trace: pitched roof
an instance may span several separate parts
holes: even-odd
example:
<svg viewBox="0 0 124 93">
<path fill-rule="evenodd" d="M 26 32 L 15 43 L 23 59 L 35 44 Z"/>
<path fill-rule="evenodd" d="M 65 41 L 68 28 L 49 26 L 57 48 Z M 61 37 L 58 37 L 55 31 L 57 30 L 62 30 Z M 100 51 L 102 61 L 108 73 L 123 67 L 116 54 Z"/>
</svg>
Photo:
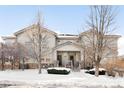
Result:
<svg viewBox="0 0 124 93">
<path fill-rule="evenodd" d="M 85 31 L 80 33 L 79 36 L 82 36 L 83 35 L 92 33 L 92 29 Z M 120 36 L 122 35 L 113 35 L 115 34 L 111 35 L 112 34 L 108 35 L 110 34 L 106 35 L 105 36 L 105 37 L 118 38 L 122 37 Z M 95 30 L 95 32 L 96 32 L 96 31 Z"/>
<path fill-rule="evenodd" d="M 16 39 L 16 36 L 2 36 L 3 41 L 4 40 L 9 39 Z"/>
<path fill-rule="evenodd" d="M 54 49 L 60 48 L 60 47 L 68 45 L 74 45 L 81 48 L 81 45 L 70 41 L 67 41 L 67 42 L 60 44 L 53 48 Z"/>
<path fill-rule="evenodd" d="M 32 24 L 34 25 L 29 26 L 18 31 L 13 34 L 16 36 L 24 32 L 33 28 L 36 28 L 36 24 Z M 56 35 L 58 33 L 55 33 L 55 32 L 48 29 L 44 27 L 43 29 L 46 31 L 47 31 L 52 34 Z"/>
<path fill-rule="evenodd" d="M 80 37 L 78 36 L 57 36 L 58 39 L 74 39 L 72 40 L 77 39 Z"/>
</svg>

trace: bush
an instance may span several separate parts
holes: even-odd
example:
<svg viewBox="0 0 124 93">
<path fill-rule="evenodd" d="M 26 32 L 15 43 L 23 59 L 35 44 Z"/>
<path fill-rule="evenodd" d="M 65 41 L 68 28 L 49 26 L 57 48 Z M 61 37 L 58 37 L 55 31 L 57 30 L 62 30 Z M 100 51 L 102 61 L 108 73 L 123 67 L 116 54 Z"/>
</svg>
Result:
<svg viewBox="0 0 124 93">
<path fill-rule="evenodd" d="M 48 68 L 47 70 L 48 74 L 61 74 L 66 75 L 70 73 L 70 70 L 68 70 L 65 68 L 66 69 L 62 68 L 64 69 L 52 68 Z"/>
<path fill-rule="evenodd" d="M 86 71 L 85 73 L 90 73 L 88 74 L 94 75 L 95 73 L 95 69 L 91 69 L 93 70 Z M 99 75 L 105 75 L 106 71 L 107 70 L 102 70 L 104 69 L 100 70 L 102 69 L 99 70 Z"/>
<path fill-rule="evenodd" d="M 95 73 L 95 71 L 87 71 L 84 73 L 90 73 L 88 74 L 94 75 Z"/>
<path fill-rule="evenodd" d="M 122 69 L 124 68 L 124 60 L 120 59 L 116 59 L 114 62 L 114 60 L 110 60 L 107 62 L 103 64 L 102 65 L 103 68 L 106 69 L 107 73 L 108 76 L 112 76 L 115 77 L 117 73 L 117 72 L 114 71 L 115 68 L 117 68 L 119 69 L 117 70 Z"/>
</svg>

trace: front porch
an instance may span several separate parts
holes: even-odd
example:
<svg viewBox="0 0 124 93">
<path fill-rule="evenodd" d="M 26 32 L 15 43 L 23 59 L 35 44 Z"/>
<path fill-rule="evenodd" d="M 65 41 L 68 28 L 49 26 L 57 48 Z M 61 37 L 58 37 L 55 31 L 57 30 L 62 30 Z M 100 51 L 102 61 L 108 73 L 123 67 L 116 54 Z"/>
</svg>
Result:
<svg viewBox="0 0 124 93">
<path fill-rule="evenodd" d="M 76 67 L 76 63 L 79 63 L 81 61 L 81 57 L 80 54 L 81 56 L 80 51 L 57 51 L 57 62 L 59 67 L 67 67 L 71 68 L 72 67 Z"/>
</svg>

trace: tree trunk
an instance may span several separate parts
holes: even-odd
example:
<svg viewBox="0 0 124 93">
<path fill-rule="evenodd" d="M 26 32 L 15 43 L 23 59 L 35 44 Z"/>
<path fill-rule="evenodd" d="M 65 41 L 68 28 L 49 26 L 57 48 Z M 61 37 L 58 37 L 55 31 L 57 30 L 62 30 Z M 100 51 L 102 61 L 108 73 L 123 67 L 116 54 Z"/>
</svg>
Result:
<svg viewBox="0 0 124 93">
<path fill-rule="evenodd" d="M 14 58 L 10 57 L 9 60 L 11 64 L 11 70 L 13 70 L 14 62 Z"/>
<path fill-rule="evenodd" d="M 11 61 L 11 70 L 13 70 L 13 62 L 15 61 Z"/>
<path fill-rule="evenodd" d="M 38 67 L 39 65 L 39 74 L 41 74 L 41 63 L 40 61 Z"/>
<path fill-rule="evenodd" d="M 2 63 L 1 67 L 3 68 L 1 68 L 3 72 L 4 68 L 4 61 L 2 57 Z"/>
<path fill-rule="evenodd" d="M 95 70 L 95 76 L 98 77 L 99 75 L 99 63 L 96 63 Z"/>
<path fill-rule="evenodd" d="M 24 72 L 25 66 L 25 58 L 23 56 L 22 65 L 22 69 Z"/>
<path fill-rule="evenodd" d="M 4 68 L 5 58 L 4 57 L 4 53 L 2 51 L 2 62 L 1 67 L 3 68 L 1 68 L 3 72 Z"/>
</svg>

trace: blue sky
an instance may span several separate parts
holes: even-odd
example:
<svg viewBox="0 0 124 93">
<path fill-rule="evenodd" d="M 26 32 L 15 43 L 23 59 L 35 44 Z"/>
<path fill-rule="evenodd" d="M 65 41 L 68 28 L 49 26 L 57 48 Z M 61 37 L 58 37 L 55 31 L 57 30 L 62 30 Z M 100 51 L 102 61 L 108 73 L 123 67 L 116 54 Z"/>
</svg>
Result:
<svg viewBox="0 0 124 93">
<path fill-rule="evenodd" d="M 9 35 L 34 23 L 36 20 L 36 15 L 39 8 L 42 13 L 44 18 L 44 22 L 45 26 L 54 31 L 62 33 L 68 33 L 77 34 L 82 31 L 85 31 L 83 30 L 85 27 L 86 23 L 85 23 L 88 18 L 87 16 L 88 16 L 90 11 L 88 6 L 81 5 L 83 6 L 76 5 L 72 6 L 71 5 L 67 6 L 53 6 L 55 5 L 47 6 L 43 5 L 39 6 L 33 6 L 29 5 L 25 6 L 23 5 L 20 6 L 0 6 L 0 35 Z M 117 26 L 117 30 L 116 33 L 123 34 L 124 34 L 123 29 L 123 22 L 124 12 L 123 14 L 124 7 L 122 6 L 117 6 L 119 7 L 117 13 L 118 13 L 116 17 Z"/>
<path fill-rule="evenodd" d="M 44 18 L 44 22 L 45 26 L 54 31 L 64 33 L 77 33 L 81 30 L 86 18 L 87 14 L 90 11 L 86 11 L 88 10 L 88 6 L 0 6 L 0 33 L 1 35 L 5 35 L 12 34 L 12 33 L 17 31 L 29 25 L 34 23 L 36 19 L 36 16 L 39 8 L 42 13 Z"/>
<path fill-rule="evenodd" d="M 32 24 L 36 21 L 36 16 L 39 9 L 42 13 L 44 18 L 44 25 L 48 28 L 56 32 L 62 33 L 66 33 L 77 34 L 85 29 L 86 29 L 86 21 L 88 18 L 89 13 L 90 11 L 89 6 L 85 6 L 83 5 L 81 6 L 77 5 L 71 6 L 73 5 L 65 6 L 53 6 L 55 5 L 47 6 L 44 5 L 40 6 L 33 6 L 29 5 L 25 6 L 24 5 L 18 6 L 2 6 L 1 4 L 0 9 L 0 36 L 8 35 L 12 35 L 13 33 L 26 27 Z M 117 11 L 116 21 L 116 25 L 117 27 L 116 32 L 117 34 L 121 34 L 123 37 L 119 39 L 119 43 L 118 44 L 119 48 L 119 52 L 120 56 L 122 53 L 124 56 L 124 24 L 124 6 L 116 6 L 118 7 L 116 13 Z"/>
</svg>

